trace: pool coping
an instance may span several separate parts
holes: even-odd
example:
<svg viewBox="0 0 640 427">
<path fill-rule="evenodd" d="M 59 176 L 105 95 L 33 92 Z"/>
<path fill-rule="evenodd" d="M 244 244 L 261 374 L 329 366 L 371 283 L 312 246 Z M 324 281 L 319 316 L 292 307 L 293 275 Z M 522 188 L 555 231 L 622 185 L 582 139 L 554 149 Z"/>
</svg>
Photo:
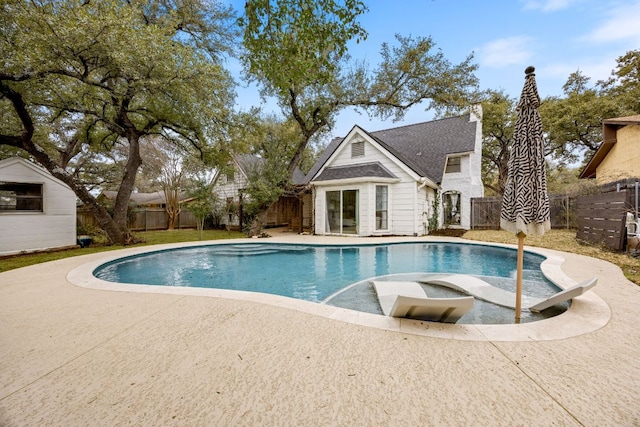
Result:
<svg viewBox="0 0 640 427">
<path fill-rule="evenodd" d="M 221 298 L 266 304 L 367 327 L 424 336 L 467 341 L 549 341 L 569 338 L 593 332 L 605 326 L 611 318 L 611 310 L 605 301 L 594 292 L 590 291 L 574 299 L 569 309 L 560 315 L 546 319 L 527 323 L 490 325 L 466 324 L 447 324 L 397 318 L 351 310 L 283 296 L 253 292 L 206 288 L 170 287 L 165 286 L 121 284 L 97 279 L 92 273 L 99 266 L 119 258 L 157 251 L 203 245 L 257 243 L 257 239 L 233 239 L 157 245 L 123 249 L 109 252 L 80 265 L 68 272 L 66 277 L 68 282 L 79 287 L 107 291 L 166 294 Z M 305 236 L 313 239 L 301 239 L 299 235 L 285 235 L 265 240 L 259 239 L 260 243 L 283 243 L 317 245 L 369 245 L 393 243 L 441 242 L 500 247 L 515 249 L 513 245 L 440 237 L 400 237 L 347 239 L 343 238 L 325 238 L 321 236 Z M 563 290 L 578 283 L 562 271 L 563 257 L 542 248 L 527 247 L 525 251 L 547 257 L 541 265 L 542 273 Z"/>
</svg>

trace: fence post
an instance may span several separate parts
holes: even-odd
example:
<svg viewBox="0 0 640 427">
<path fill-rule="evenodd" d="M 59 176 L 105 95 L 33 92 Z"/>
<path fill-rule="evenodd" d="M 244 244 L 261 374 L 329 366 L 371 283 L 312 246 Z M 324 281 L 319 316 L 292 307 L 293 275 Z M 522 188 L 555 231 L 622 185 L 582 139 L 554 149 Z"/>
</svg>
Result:
<svg viewBox="0 0 640 427">
<path fill-rule="evenodd" d="M 636 222 L 638 222 L 638 181 L 636 181 Z"/>
</svg>

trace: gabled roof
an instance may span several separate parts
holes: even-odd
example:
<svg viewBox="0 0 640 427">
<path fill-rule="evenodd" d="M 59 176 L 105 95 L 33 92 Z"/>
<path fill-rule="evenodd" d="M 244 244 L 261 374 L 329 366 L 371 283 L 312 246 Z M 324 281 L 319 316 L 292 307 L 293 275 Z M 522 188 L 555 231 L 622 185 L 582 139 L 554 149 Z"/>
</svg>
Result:
<svg viewBox="0 0 640 427">
<path fill-rule="evenodd" d="M 156 191 L 158 192 L 146 193 L 132 193 L 130 197 L 129 202 L 138 205 L 143 205 L 166 204 L 166 197 L 164 191 Z M 101 193 L 103 197 L 109 200 L 115 200 L 117 195 L 117 191 L 106 190 Z M 188 197 L 184 194 L 179 194 L 180 202 L 185 202 L 193 199 Z"/>
<path fill-rule="evenodd" d="M 233 161 L 238 167 L 245 178 L 249 179 L 251 174 L 256 173 L 260 173 L 265 161 L 263 158 L 253 154 L 241 154 L 233 156 Z M 297 185 L 306 184 L 305 175 L 298 167 L 293 171 L 292 184 Z"/>
<path fill-rule="evenodd" d="M 467 114 L 462 116 L 447 118 L 372 132 L 363 131 L 394 156 L 419 175 L 427 178 L 436 183 L 441 182 L 448 156 L 472 152 L 475 150 L 477 121 L 470 121 L 471 115 Z M 325 164 L 341 143 L 344 138 L 335 138 L 327 147 L 307 176 L 308 181 L 312 179 Z"/>
<path fill-rule="evenodd" d="M 332 140 L 318 158 L 310 170 L 307 174 L 305 178 L 305 183 L 310 181 L 318 172 L 331 156 L 343 140 L 344 138 L 340 137 L 336 137 L 332 139 Z"/>
<path fill-rule="evenodd" d="M 579 178 L 595 178 L 597 168 L 606 157 L 610 151 L 617 142 L 617 130 L 628 125 L 640 125 L 640 115 L 629 116 L 603 120 L 603 141 L 591 158 L 581 173 Z"/>
<path fill-rule="evenodd" d="M 20 157 L 11 157 L 6 159 L 0 160 L 0 169 L 11 166 L 11 165 L 18 164 L 23 167 L 27 168 L 49 180 L 55 182 L 60 185 L 72 191 L 70 187 L 65 183 L 54 176 L 47 170 L 43 167 L 35 163 Z"/>
<path fill-rule="evenodd" d="M 249 175 L 255 171 L 259 171 L 262 167 L 264 163 L 264 159 L 258 156 L 250 154 L 240 154 L 233 157 L 234 162 L 239 168 L 246 178 L 249 178 Z"/>
</svg>

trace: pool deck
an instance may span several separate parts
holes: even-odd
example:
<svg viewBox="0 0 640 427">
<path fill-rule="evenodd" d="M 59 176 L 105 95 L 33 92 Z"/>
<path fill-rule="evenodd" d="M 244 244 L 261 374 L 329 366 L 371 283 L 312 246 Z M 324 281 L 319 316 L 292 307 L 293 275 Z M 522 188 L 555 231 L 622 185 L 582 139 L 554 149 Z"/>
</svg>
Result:
<svg viewBox="0 0 640 427">
<path fill-rule="evenodd" d="M 626 280 L 618 267 L 602 260 L 544 249 L 544 254 L 565 259 L 556 272 L 578 282 L 597 275 L 597 287 L 577 299 L 566 314 L 533 325 L 449 325 L 394 319 L 268 295 L 185 290 L 177 292 L 127 292 L 82 278 L 88 267 L 115 255 L 111 252 L 71 258 L 0 273 L 0 426 L 48 425 L 243 426 L 441 425 L 640 426 L 640 330 L 637 313 L 640 309 L 640 287 Z M 465 240 L 433 238 L 377 239 L 330 238 L 283 233 L 267 240 L 273 242 L 327 243 Z"/>
</svg>

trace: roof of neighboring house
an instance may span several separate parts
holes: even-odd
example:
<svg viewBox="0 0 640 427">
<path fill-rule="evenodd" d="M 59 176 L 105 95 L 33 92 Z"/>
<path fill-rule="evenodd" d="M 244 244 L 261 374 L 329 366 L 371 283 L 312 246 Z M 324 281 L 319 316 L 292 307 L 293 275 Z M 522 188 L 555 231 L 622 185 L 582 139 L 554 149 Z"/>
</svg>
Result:
<svg viewBox="0 0 640 427">
<path fill-rule="evenodd" d="M 474 151 L 476 140 L 476 127 L 479 122 L 470 121 L 470 114 L 448 118 L 372 132 L 363 131 L 398 159 L 419 175 L 437 183 L 441 183 L 448 155 L 462 154 Z M 341 143 L 344 138 L 335 138 L 327 147 L 307 176 L 309 180 L 313 178 L 331 156 Z"/>
<path fill-rule="evenodd" d="M 303 185 L 307 183 L 306 177 L 304 173 L 298 168 L 296 166 L 296 168 L 293 172 L 292 178 L 292 182 L 290 182 L 294 185 Z"/>
<path fill-rule="evenodd" d="M 603 141 L 591 158 L 581 173 L 579 178 L 595 178 L 597 168 L 608 154 L 613 147 L 617 142 L 617 130 L 628 125 L 640 125 L 640 115 L 632 115 L 634 116 L 629 116 L 607 119 L 603 120 Z"/>
<path fill-rule="evenodd" d="M 258 156 L 249 154 L 234 155 L 234 161 L 241 170 L 245 177 L 249 177 L 252 172 L 257 170 L 262 167 L 264 163 L 264 159 Z"/>
<path fill-rule="evenodd" d="M 130 202 L 139 205 L 145 205 L 166 204 L 166 197 L 164 191 L 156 191 L 158 192 L 146 193 L 132 193 L 130 197 Z M 115 200 L 117 195 L 117 191 L 111 191 L 107 190 L 102 192 L 103 196 L 110 200 Z M 187 201 L 192 199 L 181 193 L 180 198 L 181 202 Z"/>
<path fill-rule="evenodd" d="M 253 154 L 240 154 L 234 156 L 233 159 L 234 163 L 238 166 L 246 178 L 249 178 L 252 173 L 260 171 L 265 161 L 263 158 Z M 292 180 L 292 184 L 296 185 L 305 184 L 306 182 L 304 173 L 298 168 L 296 168 L 293 173 Z M 219 173 L 216 178 L 219 176 Z"/>
<path fill-rule="evenodd" d="M 316 181 L 323 181 L 364 177 L 391 178 L 396 178 L 396 176 L 387 169 L 379 162 L 375 162 L 371 163 L 367 163 L 325 168 L 315 180 Z"/>
</svg>

